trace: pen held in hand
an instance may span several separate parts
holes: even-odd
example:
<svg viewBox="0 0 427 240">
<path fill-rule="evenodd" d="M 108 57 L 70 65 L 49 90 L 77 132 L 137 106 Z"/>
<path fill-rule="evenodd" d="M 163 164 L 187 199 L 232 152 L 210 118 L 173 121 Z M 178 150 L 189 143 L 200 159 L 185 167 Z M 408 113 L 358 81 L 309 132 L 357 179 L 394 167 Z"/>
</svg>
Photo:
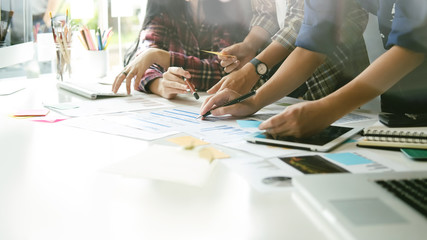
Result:
<svg viewBox="0 0 427 240">
<path fill-rule="evenodd" d="M 199 98 L 199 96 L 195 89 L 193 87 L 191 83 L 184 77 L 182 77 L 185 83 L 186 83 L 195 99 L 198 100 Z"/>
<path fill-rule="evenodd" d="M 210 51 L 206 50 L 202 50 L 200 51 L 212 54 L 219 56 L 230 57 L 230 58 L 235 56 L 231 55 L 223 54 L 220 52 Z"/>
<path fill-rule="evenodd" d="M 223 105 L 214 107 L 204 114 L 202 115 L 200 115 L 196 118 L 198 119 L 202 117 L 206 117 L 210 115 L 212 111 L 218 108 L 233 105 L 239 103 L 254 95 L 257 92 L 254 90 L 246 94 L 239 97 L 235 99 L 231 100 Z"/>
</svg>

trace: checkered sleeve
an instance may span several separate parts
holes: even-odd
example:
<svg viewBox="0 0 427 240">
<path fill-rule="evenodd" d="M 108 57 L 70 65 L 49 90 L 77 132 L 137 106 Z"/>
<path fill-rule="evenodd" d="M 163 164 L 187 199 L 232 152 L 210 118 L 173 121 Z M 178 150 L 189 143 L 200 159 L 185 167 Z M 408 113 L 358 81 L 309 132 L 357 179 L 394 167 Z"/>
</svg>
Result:
<svg viewBox="0 0 427 240">
<path fill-rule="evenodd" d="M 287 49 L 291 51 L 295 49 L 295 44 L 304 16 L 304 1 L 300 0 L 287 0 L 287 6 L 285 15 L 284 19 L 279 20 L 284 22 L 283 27 L 273 36 L 272 40 L 276 41 L 283 45 Z"/>
<path fill-rule="evenodd" d="M 149 86 L 152 82 L 153 81 L 157 79 L 162 77 L 164 70 L 162 67 L 156 64 L 154 64 L 148 69 L 147 69 L 139 85 L 139 90 L 146 93 L 151 93 Z"/>
<path fill-rule="evenodd" d="M 225 74 L 222 67 L 220 66 L 220 62 L 216 56 L 210 56 L 206 59 L 202 59 L 194 56 L 188 56 L 184 54 L 176 52 L 169 52 L 171 57 L 170 60 L 170 66 L 176 66 L 183 67 L 185 70 L 190 72 L 191 76 L 190 82 L 194 84 L 196 88 L 200 91 L 204 91 L 208 89 L 218 82 Z"/>
<path fill-rule="evenodd" d="M 279 26 L 277 20 L 275 2 L 274 0 L 252 0 L 252 6 L 253 16 L 251 22 L 251 27 L 257 26 L 261 27 L 271 34 L 272 37 L 279 29 Z"/>
<path fill-rule="evenodd" d="M 336 44 L 333 51 L 328 54 L 326 60 L 306 82 L 306 85 L 308 90 L 302 98 L 309 100 L 318 99 L 328 95 L 353 79 L 369 65 L 369 61 L 363 36 L 363 32 L 366 26 L 368 19 L 367 12 L 358 6 L 353 5 L 347 13 L 345 20 L 342 25 L 341 39 L 340 44 Z"/>
</svg>

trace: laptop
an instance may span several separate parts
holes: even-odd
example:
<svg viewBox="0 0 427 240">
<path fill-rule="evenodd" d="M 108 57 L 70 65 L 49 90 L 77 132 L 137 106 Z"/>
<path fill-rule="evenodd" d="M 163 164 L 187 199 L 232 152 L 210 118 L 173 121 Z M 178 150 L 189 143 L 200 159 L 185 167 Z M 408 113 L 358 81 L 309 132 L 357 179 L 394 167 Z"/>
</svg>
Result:
<svg viewBox="0 0 427 240">
<path fill-rule="evenodd" d="M 118 97 L 129 96 L 126 92 L 119 88 L 119 92 L 115 93 L 112 92 L 112 86 L 108 84 L 100 84 L 102 83 L 87 81 L 89 82 L 78 82 L 72 81 L 74 82 L 58 82 L 57 85 L 58 87 L 68 91 L 90 99 L 96 99 L 100 97 Z"/>
<path fill-rule="evenodd" d="M 295 190 L 297 202 L 302 203 L 304 210 L 314 211 L 323 223 L 328 223 L 324 227 L 331 229 L 341 239 L 361 239 L 365 240 L 394 239 L 427 239 L 427 171 L 419 172 L 395 172 L 360 174 L 340 173 L 330 174 L 307 175 L 295 177 L 292 181 Z"/>
<path fill-rule="evenodd" d="M 362 130 L 362 127 L 354 127 L 335 125 L 331 125 L 323 130 L 319 133 L 309 137 L 305 138 L 298 138 L 286 136 L 283 137 L 279 136 L 273 136 L 265 132 L 259 133 L 259 132 L 249 136 L 245 138 L 249 142 L 270 145 L 282 147 L 288 147 L 302 149 L 306 150 L 323 152 L 327 152 L 333 149 L 342 143 L 358 133 Z"/>
</svg>

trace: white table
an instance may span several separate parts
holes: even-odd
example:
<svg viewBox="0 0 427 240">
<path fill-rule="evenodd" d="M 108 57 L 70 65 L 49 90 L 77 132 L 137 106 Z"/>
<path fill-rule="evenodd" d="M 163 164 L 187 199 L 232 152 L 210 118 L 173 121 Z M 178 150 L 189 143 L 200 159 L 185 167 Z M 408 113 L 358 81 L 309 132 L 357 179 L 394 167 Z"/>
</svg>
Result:
<svg viewBox="0 0 427 240">
<path fill-rule="evenodd" d="M 322 228 L 317 226 L 299 207 L 292 196 L 292 191 L 269 193 L 259 193 L 252 189 L 247 182 L 224 166 L 219 164 L 206 184 L 201 188 L 167 182 L 144 179 L 125 178 L 101 171 L 107 166 L 124 159 L 144 149 L 148 143 L 144 141 L 100 133 L 54 124 L 33 122 L 21 119 L 15 119 L 7 116 L 17 110 L 41 107 L 44 101 L 80 101 L 84 99 L 55 87 L 55 81 L 51 75 L 40 79 L 16 80 L 0 80 L 0 85 L 8 81 L 12 84 L 26 84 L 26 89 L 8 96 L 0 96 L 0 239 L 8 240 L 17 239 L 69 240 L 98 239 L 186 239 L 231 239 L 235 240 L 262 239 L 328 239 Z M 376 150 L 381 154 L 412 169 L 427 169 L 426 164 L 410 161 L 397 152 Z M 186 102 L 185 96 L 174 102 Z"/>
</svg>

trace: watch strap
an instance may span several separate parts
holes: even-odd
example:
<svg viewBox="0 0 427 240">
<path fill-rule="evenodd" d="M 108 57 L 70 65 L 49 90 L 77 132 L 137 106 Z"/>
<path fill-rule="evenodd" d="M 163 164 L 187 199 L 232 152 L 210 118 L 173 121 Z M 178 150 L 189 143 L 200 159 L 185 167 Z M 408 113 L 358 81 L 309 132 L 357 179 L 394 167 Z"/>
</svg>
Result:
<svg viewBox="0 0 427 240">
<path fill-rule="evenodd" d="M 250 60 L 250 64 L 251 63 L 255 66 L 255 70 L 258 75 L 263 79 L 266 78 L 266 74 L 268 73 L 268 68 L 267 71 L 265 74 L 260 74 L 257 69 L 257 67 L 259 64 L 263 64 L 267 66 L 265 63 L 257 59 L 258 58 L 252 58 L 254 59 Z"/>
</svg>

